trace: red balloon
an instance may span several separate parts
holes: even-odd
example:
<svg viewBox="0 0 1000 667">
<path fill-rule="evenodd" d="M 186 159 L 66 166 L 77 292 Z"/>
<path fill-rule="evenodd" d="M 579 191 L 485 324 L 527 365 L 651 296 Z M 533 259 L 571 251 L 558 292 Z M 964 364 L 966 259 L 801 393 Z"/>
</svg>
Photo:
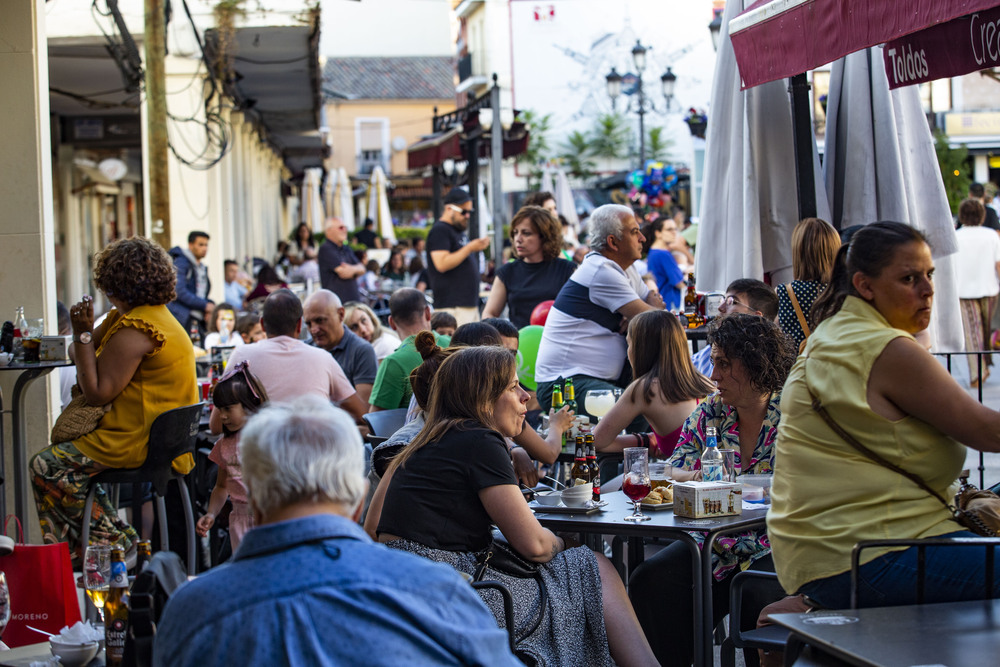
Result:
<svg viewBox="0 0 1000 667">
<path fill-rule="evenodd" d="M 540 303 L 533 309 L 530 318 L 530 324 L 535 325 L 544 326 L 551 308 L 554 304 L 554 300 L 548 300 Z"/>
</svg>

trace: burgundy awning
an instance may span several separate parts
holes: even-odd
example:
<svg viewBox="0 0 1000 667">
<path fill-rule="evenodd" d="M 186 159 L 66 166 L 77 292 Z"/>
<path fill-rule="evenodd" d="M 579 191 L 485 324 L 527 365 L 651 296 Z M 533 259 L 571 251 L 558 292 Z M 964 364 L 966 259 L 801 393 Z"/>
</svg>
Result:
<svg viewBox="0 0 1000 667">
<path fill-rule="evenodd" d="M 888 42 L 960 17 L 997 7 L 999 0 L 757 0 L 729 24 L 729 33 L 739 68 L 743 89 L 808 71 L 861 49 Z M 984 30 L 983 39 L 992 34 L 993 52 L 997 52 L 997 37 L 1000 27 L 994 23 L 991 30 Z"/>
<path fill-rule="evenodd" d="M 441 133 L 435 134 L 412 145 L 408 149 L 408 169 L 412 170 L 429 166 L 440 165 L 445 159 L 462 160 L 462 154 L 460 140 L 461 133 L 457 127 Z"/>
<path fill-rule="evenodd" d="M 1000 66 L 1000 6 L 949 21 L 886 43 L 883 55 L 890 88 L 957 76 L 984 69 Z"/>
</svg>

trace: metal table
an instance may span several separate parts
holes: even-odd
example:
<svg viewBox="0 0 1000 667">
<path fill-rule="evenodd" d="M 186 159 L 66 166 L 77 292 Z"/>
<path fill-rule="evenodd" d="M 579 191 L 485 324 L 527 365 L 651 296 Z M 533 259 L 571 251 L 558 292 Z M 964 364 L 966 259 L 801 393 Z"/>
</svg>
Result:
<svg viewBox="0 0 1000 667">
<path fill-rule="evenodd" d="M 844 664 L 863 666 L 908 667 L 915 665 L 945 665 L 950 666 L 992 664 L 1000 652 L 1000 600 L 946 603 L 818 612 L 803 614 L 774 614 L 770 619 L 791 631 L 785 657 L 792 660 L 800 649 L 808 647 L 813 657 L 832 658 Z"/>
<path fill-rule="evenodd" d="M 28 487 L 27 483 L 26 424 L 24 417 L 25 390 L 35 380 L 48 374 L 54 369 L 73 365 L 71 361 L 46 361 L 28 364 L 19 362 L 0 367 L 0 371 L 19 371 L 13 390 L 12 405 L 8 411 L 4 409 L 2 393 L 0 393 L 0 413 L 10 413 L 12 421 L 14 500 L 14 513 L 23 524 L 27 526 Z M 5 481 L 4 460 L 5 445 L 3 441 L 2 428 L 0 428 L 0 475 Z M 6 517 L 6 493 L 0 493 L 0 514 Z"/>
<path fill-rule="evenodd" d="M 555 531 L 614 535 L 628 540 L 630 566 L 642 561 L 642 538 L 655 537 L 680 540 L 687 545 L 692 557 L 692 573 L 695 584 L 694 605 L 694 665 L 711 665 L 713 657 L 712 644 L 713 635 L 711 586 L 712 582 L 711 551 L 716 539 L 724 534 L 761 527 L 765 524 L 766 510 L 744 510 L 742 515 L 705 519 L 690 519 L 675 516 L 672 510 L 643 511 L 652 519 L 639 523 L 626 522 L 623 518 L 631 513 L 632 504 L 621 491 L 606 494 L 603 498 L 609 504 L 602 511 L 591 514 L 563 514 L 536 512 L 536 517 L 543 526 Z M 705 548 L 701 550 L 690 532 L 705 533 Z"/>
</svg>

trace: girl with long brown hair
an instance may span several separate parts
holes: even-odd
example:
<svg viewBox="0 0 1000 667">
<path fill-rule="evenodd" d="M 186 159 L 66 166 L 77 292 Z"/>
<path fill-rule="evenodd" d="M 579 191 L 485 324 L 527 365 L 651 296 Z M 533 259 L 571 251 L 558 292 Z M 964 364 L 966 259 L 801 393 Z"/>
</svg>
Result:
<svg viewBox="0 0 1000 667">
<path fill-rule="evenodd" d="M 687 348 L 686 338 L 675 316 L 667 311 L 649 311 L 640 314 L 630 322 L 627 335 L 628 358 L 636 378 L 625 391 L 620 399 L 594 430 L 595 447 L 599 452 L 619 451 L 626 447 L 649 446 L 653 456 L 668 457 L 672 454 L 685 420 L 693 411 L 699 401 L 714 391 L 714 386 L 709 379 L 694 369 Z M 615 436 L 640 415 L 648 421 L 653 433 Z"/>
</svg>

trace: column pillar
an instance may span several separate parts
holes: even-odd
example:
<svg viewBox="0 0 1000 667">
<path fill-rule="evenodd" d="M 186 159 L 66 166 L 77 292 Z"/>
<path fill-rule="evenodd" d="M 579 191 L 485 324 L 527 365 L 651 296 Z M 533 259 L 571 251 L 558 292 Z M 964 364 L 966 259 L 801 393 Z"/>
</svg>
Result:
<svg viewBox="0 0 1000 667">
<path fill-rule="evenodd" d="M 23 305 L 28 318 L 45 317 L 47 334 L 56 334 L 54 229 L 48 71 L 44 0 L 15 0 L 4 4 L 3 19 L 0 23 L 0 81 L 4 81 L 4 93 L 0 97 L 0 145 L 6 158 L 0 168 L 0 267 L 0 321 L 12 319 L 16 306 Z M 58 408 L 54 391 L 57 375 L 53 373 L 32 385 L 27 391 L 28 457 L 47 445 L 52 413 Z M 10 420 L 4 419 L 5 492 L 7 511 L 13 510 L 13 468 Z M 0 376 L 5 408 L 10 408 L 16 371 L 3 371 Z M 29 521 L 24 525 L 27 541 L 40 542 L 40 531 L 32 505 L 29 509 Z"/>
</svg>

